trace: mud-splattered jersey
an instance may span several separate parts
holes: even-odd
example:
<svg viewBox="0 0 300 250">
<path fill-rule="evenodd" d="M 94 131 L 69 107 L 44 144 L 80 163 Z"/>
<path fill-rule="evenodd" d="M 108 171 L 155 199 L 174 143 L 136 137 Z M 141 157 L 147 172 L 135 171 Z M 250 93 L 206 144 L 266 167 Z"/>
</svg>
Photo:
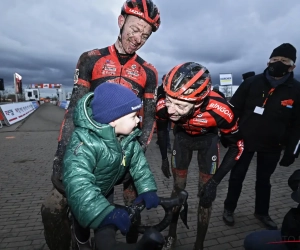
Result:
<svg viewBox="0 0 300 250">
<path fill-rule="evenodd" d="M 157 70 L 150 64 L 145 61 L 135 53 L 123 66 L 120 62 L 114 45 L 101 49 L 97 49 L 86 52 L 81 55 L 76 67 L 75 78 L 75 84 L 87 87 L 90 91 L 94 91 L 97 86 L 104 82 L 110 82 L 120 84 L 132 90 L 137 96 L 143 100 L 144 109 L 142 133 L 140 139 L 141 145 L 146 146 L 150 141 L 150 136 L 153 128 L 155 109 L 155 102 L 154 97 L 158 79 L 157 78 Z"/>
<path fill-rule="evenodd" d="M 74 129 L 73 118 L 73 112 L 78 100 L 90 91 L 94 91 L 97 86 L 105 82 L 111 82 L 123 85 L 129 88 L 139 97 L 143 100 L 143 117 L 142 134 L 138 139 L 144 150 L 150 142 L 153 131 L 155 118 L 155 91 L 157 86 L 158 78 L 156 69 L 136 54 L 131 56 L 125 55 L 125 58 L 120 55 L 118 55 L 114 45 L 101 49 L 96 49 L 89 51 L 83 53 L 80 57 L 77 64 L 74 77 L 74 85 L 70 102 L 61 126 L 58 145 L 53 164 L 52 182 L 59 192 L 64 193 L 64 188 L 61 183 L 62 177 L 62 160 L 69 140 Z"/>
<path fill-rule="evenodd" d="M 78 85 L 84 85 L 92 91 L 100 84 L 104 82 L 114 82 L 125 86 L 131 89 L 141 98 L 146 98 L 153 99 L 154 97 L 155 89 L 157 85 L 157 72 L 155 68 L 136 54 L 123 65 L 120 64 L 114 45 L 101 49 L 97 49 L 83 53 L 80 58 L 76 67 L 78 78 L 76 80 Z"/>
</svg>

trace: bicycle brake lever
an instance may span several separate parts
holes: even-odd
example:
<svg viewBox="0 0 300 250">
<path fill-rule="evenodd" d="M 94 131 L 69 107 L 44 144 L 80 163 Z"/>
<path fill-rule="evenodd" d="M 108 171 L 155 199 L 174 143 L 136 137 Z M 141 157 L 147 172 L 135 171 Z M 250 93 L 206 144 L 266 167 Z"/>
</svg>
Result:
<svg viewBox="0 0 300 250">
<path fill-rule="evenodd" d="M 126 209 L 129 215 L 130 221 L 131 219 L 132 224 L 136 224 L 135 223 L 140 221 L 141 215 L 140 216 L 141 211 L 145 208 L 145 204 L 142 202 L 143 203 L 135 204 L 134 204 L 130 206 L 126 206 Z"/>
<path fill-rule="evenodd" d="M 178 194 L 180 200 L 181 200 L 183 206 L 183 210 L 180 213 L 180 217 L 187 229 L 189 229 L 189 227 L 187 223 L 188 206 L 187 200 L 188 198 L 188 193 L 184 190 L 182 190 L 179 194 L 179 196 Z"/>
<path fill-rule="evenodd" d="M 188 194 L 185 190 L 181 190 L 178 195 L 178 197 L 182 205 L 184 205 L 184 203 L 186 203 L 188 198 Z"/>
<path fill-rule="evenodd" d="M 180 217 L 187 229 L 189 229 L 189 227 L 187 223 L 188 206 L 188 205 L 187 201 L 186 199 L 183 205 L 183 209 L 180 213 Z"/>
</svg>

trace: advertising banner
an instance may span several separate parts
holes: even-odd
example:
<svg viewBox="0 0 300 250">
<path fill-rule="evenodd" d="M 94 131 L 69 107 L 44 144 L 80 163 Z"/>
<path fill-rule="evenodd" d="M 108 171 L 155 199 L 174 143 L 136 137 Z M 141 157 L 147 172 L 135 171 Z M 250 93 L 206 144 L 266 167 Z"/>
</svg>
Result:
<svg viewBox="0 0 300 250">
<path fill-rule="evenodd" d="M 2 114 L 3 114 L 5 118 L 5 122 L 6 122 L 8 126 L 13 124 L 22 120 L 35 111 L 35 108 L 32 102 L 19 102 L 21 103 L 16 103 L 0 105 L 0 109 L 2 110 Z"/>
<path fill-rule="evenodd" d="M 65 109 L 67 109 L 69 105 L 70 101 L 62 101 L 59 103 L 59 107 Z"/>
<path fill-rule="evenodd" d="M 232 74 L 228 73 L 224 74 L 220 74 L 220 85 L 224 86 L 225 85 L 232 85 L 233 83 Z"/>
<path fill-rule="evenodd" d="M 30 88 L 41 88 L 50 89 L 48 88 L 52 89 L 55 88 L 57 89 L 62 88 L 62 84 L 50 83 L 38 83 L 36 84 L 32 84 L 31 83 Z"/>
<path fill-rule="evenodd" d="M 15 94 L 22 94 L 22 76 L 17 73 L 15 73 L 14 76 L 14 82 Z"/>
<path fill-rule="evenodd" d="M 32 101 L 32 103 L 35 109 L 37 109 L 39 107 L 39 103 L 36 101 Z"/>
</svg>

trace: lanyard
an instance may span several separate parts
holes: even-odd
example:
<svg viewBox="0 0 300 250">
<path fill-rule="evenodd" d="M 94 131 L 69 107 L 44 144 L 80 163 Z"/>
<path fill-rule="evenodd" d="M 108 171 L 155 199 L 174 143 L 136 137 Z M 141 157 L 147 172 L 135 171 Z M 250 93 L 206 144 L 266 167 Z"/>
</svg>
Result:
<svg viewBox="0 0 300 250">
<path fill-rule="evenodd" d="M 268 99 L 273 93 L 275 89 L 276 88 L 271 88 L 270 91 L 269 91 L 267 96 L 266 99 L 265 98 L 262 108 L 263 106 L 263 109 L 266 104 L 268 100 Z M 264 95 L 263 96 L 264 98 Z"/>
</svg>

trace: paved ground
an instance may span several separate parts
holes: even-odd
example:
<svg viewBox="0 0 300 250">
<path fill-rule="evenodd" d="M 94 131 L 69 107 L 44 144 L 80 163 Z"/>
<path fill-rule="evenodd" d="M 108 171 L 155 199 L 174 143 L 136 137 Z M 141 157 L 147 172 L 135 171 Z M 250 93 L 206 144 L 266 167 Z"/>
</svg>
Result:
<svg viewBox="0 0 300 250">
<path fill-rule="evenodd" d="M 50 179 L 53 156 L 56 149 L 58 132 L 65 111 L 51 104 L 44 104 L 24 122 L 0 129 L 0 152 L 1 158 L 0 174 L 1 178 L 0 185 L 0 250 L 48 249 L 43 238 L 43 227 L 41 222 L 40 209 L 41 203 L 52 186 Z M 206 250 L 245 249 L 242 247 L 244 237 L 250 232 L 262 229 L 262 225 L 253 217 L 254 206 L 255 164 L 254 160 L 247 175 L 242 194 L 236 212 L 236 223 L 234 227 L 225 226 L 222 220 L 223 203 L 227 190 L 227 176 L 219 186 L 217 199 L 214 203 L 211 221 L 205 243 Z M 300 167 L 299 159 L 291 168 L 278 167 L 272 178 L 273 187 L 272 191 L 270 215 L 280 226 L 283 217 L 289 208 L 296 205 L 290 198 L 290 191 L 287 185 L 287 179 L 293 171 Z M 178 228 L 178 240 L 176 250 L 192 249 L 196 231 L 197 194 L 198 172 L 195 158 L 194 158 L 189 171 L 187 190 L 189 194 L 189 209 L 188 222 L 190 229 L 186 229 L 180 221 Z M 172 189 L 172 180 L 165 179 L 160 170 L 160 156 L 156 141 L 155 134 L 147 152 L 147 156 L 158 185 L 160 196 L 169 196 Z M 143 221 L 147 224 L 156 223 L 162 216 L 162 210 L 158 209 L 143 212 Z M 121 187 L 116 187 L 116 202 L 122 203 L 121 192 Z M 220 153 L 224 153 L 223 148 Z"/>
</svg>

